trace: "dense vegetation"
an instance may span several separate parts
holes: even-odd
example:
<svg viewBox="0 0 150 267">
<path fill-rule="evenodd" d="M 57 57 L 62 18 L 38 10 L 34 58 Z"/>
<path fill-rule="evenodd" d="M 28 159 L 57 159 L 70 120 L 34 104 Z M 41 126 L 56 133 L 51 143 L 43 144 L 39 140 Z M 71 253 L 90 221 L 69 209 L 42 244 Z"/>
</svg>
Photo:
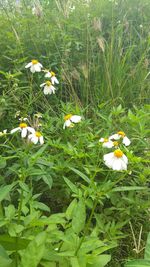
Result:
<svg viewBox="0 0 150 267">
<path fill-rule="evenodd" d="M 149 164 L 150 122 L 149 118 L 150 114 L 150 73 L 149 69 L 150 61 L 149 51 L 150 37 L 150 5 L 149 0 L 53 0 L 32 1 L 26 0 L 8 1 L 0 0 L 0 145 L 0 267 L 124 267 L 128 260 L 143 258 L 149 228 L 150 212 L 150 171 Z M 120 163 L 116 166 L 111 160 L 107 162 L 104 156 L 111 152 L 119 160 L 124 156 L 128 158 L 128 163 Z M 30 72 L 31 66 L 27 67 L 30 61 L 34 71 L 36 64 L 42 63 L 41 71 Z M 139 259 L 139 266 L 134 261 L 133 267 L 141 267 L 150 266 L 146 252 L 147 265 L 143 265 Z M 49 78 L 44 77 L 48 70 L 55 72 L 56 76 L 51 73 Z M 53 84 L 52 77 L 57 77 L 59 84 Z M 45 85 L 52 94 L 45 94 L 46 90 Z M 34 144 L 36 137 L 39 143 Z"/>
</svg>

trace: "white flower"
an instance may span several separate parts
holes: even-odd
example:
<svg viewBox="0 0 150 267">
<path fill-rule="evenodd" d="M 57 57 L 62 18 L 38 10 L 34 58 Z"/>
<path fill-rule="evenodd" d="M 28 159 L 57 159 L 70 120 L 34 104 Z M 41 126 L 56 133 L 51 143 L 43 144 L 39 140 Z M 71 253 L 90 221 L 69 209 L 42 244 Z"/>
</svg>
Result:
<svg viewBox="0 0 150 267">
<path fill-rule="evenodd" d="M 44 143 L 44 139 L 41 133 L 37 131 L 33 131 L 35 132 L 33 133 L 28 136 L 29 140 L 31 140 L 32 143 L 37 144 L 39 142 L 42 146 Z"/>
<path fill-rule="evenodd" d="M 69 114 L 64 117 L 65 122 L 63 126 L 63 130 L 64 129 L 67 127 L 73 127 L 74 126 L 73 123 L 79 123 L 81 121 L 82 117 L 78 115 L 75 115 Z"/>
<path fill-rule="evenodd" d="M 59 82 L 57 78 L 56 79 L 56 74 L 52 71 L 48 71 L 50 70 L 46 71 L 48 70 L 44 71 L 46 72 L 45 77 L 47 78 L 51 78 L 51 81 L 54 86 L 55 82 L 57 84 L 59 84 Z"/>
<path fill-rule="evenodd" d="M 118 140 L 122 138 L 122 142 L 125 146 L 129 146 L 131 143 L 131 142 L 124 132 L 123 131 L 119 131 L 119 132 L 116 133 L 118 134 L 115 134 L 109 137 L 109 140 Z"/>
<path fill-rule="evenodd" d="M 54 87 L 50 81 L 46 81 L 46 82 L 40 85 L 40 87 L 44 87 L 44 93 L 45 95 L 49 94 L 53 94 L 51 93 L 55 94 L 55 92 L 56 88 Z"/>
<path fill-rule="evenodd" d="M 113 142 L 110 140 L 106 138 L 100 138 L 99 142 L 103 143 L 102 146 L 103 147 L 108 148 L 112 148 L 114 146 L 114 142 Z"/>
<path fill-rule="evenodd" d="M 1 133 L 0 131 L 0 136 L 3 136 L 7 134 L 7 129 L 3 130 Z"/>
<path fill-rule="evenodd" d="M 20 131 L 21 133 L 21 137 L 24 138 L 26 137 L 28 132 L 33 133 L 35 130 L 31 127 L 29 127 L 25 122 L 24 124 L 23 122 L 18 125 L 20 126 L 11 130 L 11 134 L 16 133 L 14 132 Z"/>
<path fill-rule="evenodd" d="M 121 150 L 118 149 L 116 150 L 115 151 L 104 155 L 103 160 L 104 158 L 105 165 L 109 168 L 113 168 L 111 169 L 119 171 L 126 170 L 127 170 L 128 159 L 123 153 Z"/>
<path fill-rule="evenodd" d="M 39 62 L 38 61 L 38 60 L 33 59 L 32 61 L 25 66 L 25 68 L 30 68 L 30 71 L 33 73 L 37 72 L 41 72 L 42 67 L 43 67 L 41 63 Z"/>
</svg>

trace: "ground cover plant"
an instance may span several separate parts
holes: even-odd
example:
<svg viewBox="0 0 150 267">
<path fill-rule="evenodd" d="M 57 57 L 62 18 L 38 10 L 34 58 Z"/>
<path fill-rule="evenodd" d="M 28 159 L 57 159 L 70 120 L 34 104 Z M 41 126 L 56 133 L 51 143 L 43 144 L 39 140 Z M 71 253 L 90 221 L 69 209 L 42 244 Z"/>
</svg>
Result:
<svg viewBox="0 0 150 267">
<path fill-rule="evenodd" d="M 150 154 L 149 145 L 150 141 L 149 68 L 149 19 L 150 3 L 146 0 L 141 1 L 85 0 L 25 1 L 0 1 L 0 19 L 0 121 L 0 263 L 2 267 L 99 267 L 144 266 L 149 263 L 149 237 L 146 246 L 147 236 L 149 232 L 150 193 L 149 186 L 150 180 L 149 158 Z"/>
</svg>

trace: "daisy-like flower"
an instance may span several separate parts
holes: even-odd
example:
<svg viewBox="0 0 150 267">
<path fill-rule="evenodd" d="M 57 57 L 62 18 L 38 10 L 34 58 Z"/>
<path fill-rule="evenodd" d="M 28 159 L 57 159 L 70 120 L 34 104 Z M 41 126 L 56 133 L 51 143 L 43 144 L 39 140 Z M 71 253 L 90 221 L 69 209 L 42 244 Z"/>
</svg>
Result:
<svg viewBox="0 0 150 267">
<path fill-rule="evenodd" d="M 0 133 L 0 137 L 6 135 L 7 133 L 7 129 L 6 129 L 1 132 Z"/>
<path fill-rule="evenodd" d="M 107 148 L 112 148 L 114 146 L 114 142 L 113 142 L 107 138 L 101 138 L 100 137 L 99 142 L 102 143 L 102 147 Z"/>
<path fill-rule="evenodd" d="M 74 126 L 73 123 L 79 123 L 81 121 L 82 117 L 78 115 L 75 115 L 69 114 L 65 116 L 64 115 L 65 124 L 64 122 L 63 129 L 67 128 L 65 127 L 70 127 L 70 128 Z"/>
<path fill-rule="evenodd" d="M 120 149 L 119 149 L 115 150 L 115 151 L 104 155 L 103 160 L 104 158 L 105 165 L 109 168 L 113 168 L 111 169 L 119 171 L 126 170 L 127 170 L 128 159 L 123 153 Z"/>
<path fill-rule="evenodd" d="M 26 137 L 28 132 L 32 133 L 36 131 L 31 127 L 30 127 L 25 123 L 23 122 L 18 125 L 20 126 L 11 130 L 11 134 L 16 133 L 14 132 L 20 131 L 21 133 L 21 137 L 24 138 Z"/>
<path fill-rule="evenodd" d="M 109 137 L 110 140 L 118 140 L 122 138 L 122 142 L 125 146 L 129 146 L 131 142 L 130 140 L 123 131 L 118 131 L 117 134 L 115 134 Z"/>
<path fill-rule="evenodd" d="M 57 78 L 56 79 L 56 74 L 52 71 L 46 70 L 45 78 L 46 77 L 47 78 L 51 78 L 51 81 L 54 86 L 55 82 L 57 84 L 59 84 L 59 82 Z"/>
<path fill-rule="evenodd" d="M 44 143 L 44 139 L 41 133 L 37 131 L 34 131 L 34 133 L 30 134 L 28 137 L 31 142 L 35 144 L 37 144 L 39 142 L 42 146 Z"/>
<path fill-rule="evenodd" d="M 30 68 L 30 71 L 33 73 L 37 72 L 41 72 L 41 70 L 43 67 L 41 63 L 39 62 L 38 61 L 38 60 L 33 59 L 32 61 L 25 66 L 25 68 Z"/>
<path fill-rule="evenodd" d="M 44 87 L 44 93 L 45 95 L 52 94 L 52 93 L 55 94 L 55 92 L 56 88 L 54 87 L 50 81 L 46 81 L 46 82 L 40 85 L 40 87 Z"/>
</svg>

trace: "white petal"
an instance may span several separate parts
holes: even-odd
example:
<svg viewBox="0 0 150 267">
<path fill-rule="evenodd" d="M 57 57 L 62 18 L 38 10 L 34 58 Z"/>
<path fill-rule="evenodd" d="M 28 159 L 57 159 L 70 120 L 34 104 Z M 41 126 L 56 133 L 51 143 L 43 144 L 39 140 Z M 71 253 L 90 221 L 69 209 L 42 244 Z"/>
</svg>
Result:
<svg viewBox="0 0 150 267">
<path fill-rule="evenodd" d="M 44 139 L 42 135 L 39 139 L 41 145 L 44 144 Z"/>
<path fill-rule="evenodd" d="M 71 125 L 71 121 L 69 119 L 67 120 L 66 120 L 63 126 L 63 129 L 65 129 L 65 128 L 70 126 Z"/>
<path fill-rule="evenodd" d="M 41 67 L 39 63 L 38 63 L 34 65 L 35 71 L 37 72 L 41 72 Z"/>
<path fill-rule="evenodd" d="M 50 86 L 45 85 L 47 86 L 44 87 L 44 93 L 45 95 L 50 94 L 51 94 Z"/>
<path fill-rule="evenodd" d="M 35 66 L 33 64 L 30 68 L 30 71 L 33 73 L 35 73 Z"/>
<path fill-rule="evenodd" d="M 11 134 L 15 133 L 17 131 L 22 130 L 20 129 L 22 128 L 18 127 L 16 128 L 15 128 L 11 130 Z"/>
<path fill-rule="evenodd" d="M 112 148 L 114 145 L 112 141 L 107 141 L 109 142 L 104 142 L 102 146 L 106 148 Z"/>
<path fill-rule="evenodd" d="M 43 65 L 40 63 L 37 64 L 41 67 L 39 68 L 43 68 Z"/>
<path fill-rule="evenodd" d="M 71 122 L 76 123 L 80 122 L 82 117 L 77 115 L 74 115 L 70 118 Z"/>
<path fill-rule="evenodd" d="M 112 169 L 115 170 L 119 171 L 124 169 L 122 167 L 122 162 L 120 158 L 116 158 L 113 163 L 112 165 Z"/>
<path fill-rule="evenodd" d="M 112 153 L 105 154 L 103 157 L 104 161 L 108 161 L 112 159 L 114 156 L 114 152 L 110 152 Z"/>
<path fill-rule="evenodd" d="M 100 142 L 102 142 L 103 143 L 105 139 L 104 138 L 100 138 L 99 141 Z"/>
<path fill-rule="evenodd" d="M 123 153 L 122 159 L 127 165 L 128 163 L 128 159 Z"/>
<path fill-rule="evenodd" d="M 31 127 L 27 127 L 27 130 L 33 134 L 35 133 L 35 129 Z"/>
<path fill-rule="evenodd" d="M 33 136 L 33 134 L 29 134 L 28 137 L 28 139 L 31 139 Z"/>
<path fill-rule="evenodd" d="M 50 78 L 52 76 L 50 72 L 47 72 L 45 75 L 46 78 Z"/>
<path fill-rule="evenodd" d="M 59 84 L 59 82 L 55 76 L 52 76 L 51 79 L 53 86 L 56 82 L 56 84 Z"/>
<path fill-rule="evenodd" d="M 32 66 L 32 62 L 28 63 L 25 67 L 26 68 L 28 68 Z"/>
<path fill-rule="evenodd" d="M 46 85 L 46 83 L 43 83 L 39 86 L 42 87 Z"/>
<path fill-rule="evenodd" d="M 56 88 L 55 87 L 51 85 L 50 87 L 51 93 L 55 94 Z"/>
<path fill-rule="evenodd" d="M 128 137 L 125 136 L 123 139 L 123 143 L 125 146 L 129 146 L 131 143 L 131 142 Z"/>
<path fill-rule="evenodd" d="M 21 137 L 24 138 L 26 137 L 27 133 L 27 126 L 25 129 L 24 127 L 21 131 Z"/>
<path fill-rule="evenodd" d="M 32 143 L 37 144 L 38 142 L 38 136 L 37 138 L 34 134 L 31 139 L 31 142 L 34 142 Z"/>
<path fill-rule="evenodd" d="M 115 134 L 109 137 L 110 140 L 115 139 L 113 140 L 118 140 L 122 137 L 118 134 Z"/>
</svg>

